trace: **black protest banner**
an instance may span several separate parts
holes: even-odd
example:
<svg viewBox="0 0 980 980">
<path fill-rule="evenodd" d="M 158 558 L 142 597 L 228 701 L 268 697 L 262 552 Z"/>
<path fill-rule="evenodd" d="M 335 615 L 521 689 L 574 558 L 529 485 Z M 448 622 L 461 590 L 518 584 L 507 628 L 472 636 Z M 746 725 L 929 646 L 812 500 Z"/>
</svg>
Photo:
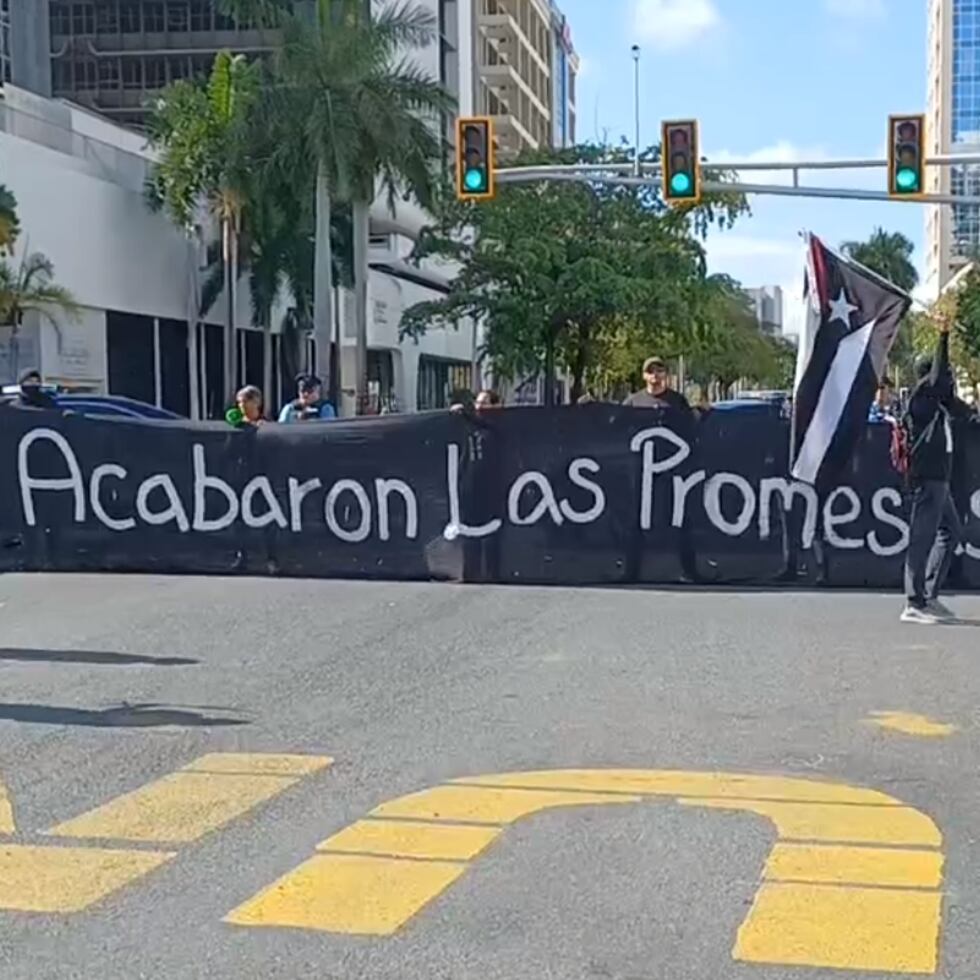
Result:
<svg viewBox="0 0 980 980">
<path fill-rule="evenodd" d="M 123 571 L 406 579 L 455 579 L 567 584 L 703 582 L 725 584 L 801 581 L 846 586 L 893 587 L 899 583 L 908 530 L 899 479 L 889 463 L 887 426 L 870 426 L 840 486 L 820 499 L 812 488 L 787 479 L 788 430 L 777 418 L 711 412 L 699 424 L 671 414 L 601 405 L 554 409 L 503 409 L 472 418 L 441 413 L 238 430 L 214 423 L 165 423 L 93 418 L 28 409 L 0 408 L 0 570 Z M 980 588 L 980 442 L 966 433 L 956 489 L 970 535 L 957 568 L 961 584 Z"/>
</svg>

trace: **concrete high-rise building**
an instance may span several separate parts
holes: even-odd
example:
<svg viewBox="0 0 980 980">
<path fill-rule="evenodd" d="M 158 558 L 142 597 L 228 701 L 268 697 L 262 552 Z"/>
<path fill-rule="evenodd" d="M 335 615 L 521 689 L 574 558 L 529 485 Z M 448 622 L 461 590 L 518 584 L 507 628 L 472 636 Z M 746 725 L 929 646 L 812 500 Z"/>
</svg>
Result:
<svg viewBox="0 0 980 980">
<path fill-rule="evenodd" d="M 576 84 L 579 68 L 579 60 L 573 45 L 569 23 L 555 2 L 550 0 L 553 36 L 553 86 L 552 90 L 553 146 L 561 148 L 574 145 L 576 141 Z"/>
<path fill-rule="evenodd" d="M 980 0 L 929 0 L 928 27 L 927 156 L 963 152 L 980 153 Z M 935 296 L 980 245 L 980 211 L 974 206 L 938 206 L 927 209 L 927 288 Z M 966 166 L 929 169 L 926 188 L 933 192 L 980 195 L 980 166 Z"/>
<path fill-rule="evenodd" d="M 7 83 L 44 95 L 50 95 L 50 84 L 47 0 L 0 0 L 0 88 Z"/>
<path fill-rule="evenodd" d="M 752 302 L 757 321 L 764 332 L 772 336 L 781 335 L 784 321 L 783 308 L 783 289 L 779 286 L 765 286 L 757 288 L 750 288 L 745 290 Z"/>
<path fill-rule="evenodd" d="M 575 112 L 575 81 L 578 65 L 567 24 L 558 7 L 550 0 L 473 0 L 476 4 L 476 112 L 493 117 L 499 154 L 503 157 L 514 156 L 527 149 L 537 149 L 553 145 L 570 145 L 574 140 Z"/>
</svg>

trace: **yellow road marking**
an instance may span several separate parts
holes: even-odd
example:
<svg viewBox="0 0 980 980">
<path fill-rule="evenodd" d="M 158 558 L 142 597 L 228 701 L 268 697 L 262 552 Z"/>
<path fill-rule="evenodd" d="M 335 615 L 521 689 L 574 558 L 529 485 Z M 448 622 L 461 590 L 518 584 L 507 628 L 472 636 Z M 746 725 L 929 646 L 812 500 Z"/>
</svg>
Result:
<svg viewBox="0 0 980 980">
<path fill-rule="evenodd" d="M 932 738 L 939 738 L 948 737 L 957 731 L 956 725 L 934 721 L 920 714 L 896 711 L 879 711 L 873 712 L 868 722 L 881 728 L 895 731 L 912 736 Z"/>
<path fill-rule="evenodd" d="M 462 875 L 467 861 L 483 852 L 508 824 L 550 807 L 636 802 L 646 798 L 672 798 L 685 805 L 755 813 L 773 822 L 779 838 L 767 862 L 755 903 L 739 933 L 732 957 L 751 962 L 880 971 L 931 972 L 937 960 L 940 924 L 942 857 L 942 836 L 931 818 L 882 792 L 813 780 L 718 773 L 648 770 L 572 770 L 487 775 L 462 779 L 380 804 L 368 816 L 323 842 L 317 850 L 332 852 L 314 857 L 235 910 L 227 920 L 242 925 L 287 926 L 343 933 L 390 935 Z"/>
<path fill-rule="evenodd" d="M 13 835 L 16 830 L 11 799 L 9 794 L 4 784 L 0 780 L 0 834 L 5 835 Z"/>
<path fill-rule="evenodd" d="M 535 790 L 486 788 L 473 786 L 447 785 L 406 796 L 382 805 L 371 811 L 371 816 L 456 821 L 486 824 L 506 824 L 533 813 L 552 808 L 595 804 L 639 802 L 639 797 L 604 794 Z"/>
<path fill-rule="evenodd" d="M 327 756 L 253 753 L 209 753 L 198 758 L 183 768 L 182 771 L 193 772 L 205 772 L 214 774 L 269 775 L 288 776 L 300 778 L 310 775 L 329 767 L 334 760 Z"/>
<path fill-rule="evenodd" d="M 870 885 L 889 887 L 939 888 L 942 878 L 943 856 L 940 852 L 836 845 L 815 845 L 778 842 L 772 850 L 766 863 L 764 876 L 769 881 Z"/>
<path fill-rule="evenodd" d="M 171 852 L 132 851 L 74 847 L 44 847 L 13 845 L 1 845 L 0 850 L 0 909 L 47 913 L 68 913 L 82 911 L 109 894 L 154 870 L 174 856 Z"/>
<path fill-rule="evenodd" d="M 431 901 L 465 872 L 467 865 L 460 863 L 402 860 L 368 856 L 324 854 L 314 857 L 229 914 L 224 921 L 237 925 L 291 927 L 349 934 L 389 935 L 395 932 L 418 910 Z"/>
<path fill-rule="evenodd" d="M 303 776 L 327 768 L 333 761 L 326 756 L 214 753 L 200 757 L 184 768 L 53 828 L 48 835 L 99 840 L 189 843 L 299 782 Z M 176 855 L 171 851 L 109 849 L 104 847 L 0 845 L 0 909 L 33 912 L 68 913 L 83 910 L 127 884 L 151 872 Z M 0 833 L 14 833 L 10 801 L 0 784 Z"/>
<path fill-rule="evenodd" d="M 273 774 L 247 774 L 250 763 L 260 773 L 278 772 L 297 766 L 296 757 L 233 755 L 230 761 L 211 754 L 182 770 L 164 777 L 51 829 L 48 834 L 54 836 L 103 840 L 189 843 L 241 816 L 257 805 L 274 797 L 299 782 L 300 776 Z M 332 762 L 326 757 L 306 757 L 305 766 L 307 772 L 325 768 Z"/>
<path fill-rule="evenodd" d="M 501 829 L 485 826 L 420 823 L 396 821 L 361 820 L 339 832 L 317 846 L 317 851 L 325 851 L 399 857 L 409 857 L 436 860 L 467 860 L 476 856 L 499 836 Z"/>
<path fill-rule="evenodd" d="M 919 811 L 906 807 L 878 807 L 832 804 L 803 804 L 745 800 L 680 799 L 680 803 L 691 806 L 752 812 L 768 818 L 774 823 L 781 838 L 849 843 L 869 843 L 939 847 L 943 838 L 931 818 Z"/>
<path fill-rule="evenodd" d="M 797 884 L 764 884 L 757 894 L 749 916 L 739 930 L 734 955 L 736 959 L 749 962 L 851 970 L 928 974 L 936 972 L 942 895 L 938 892 L 913 891 Z"/>
<path fill-rule="evenodd" d="M 566 770 L 502 774 L 459 779 L 451 782 L 485 786 L 623 793 L 677 797 L 743 798 L 757 800 L 895 805 L 896 799 L 878 791 L 845 785 L 798 778 L 729 773 L 659 770 Z"/>
</svg>

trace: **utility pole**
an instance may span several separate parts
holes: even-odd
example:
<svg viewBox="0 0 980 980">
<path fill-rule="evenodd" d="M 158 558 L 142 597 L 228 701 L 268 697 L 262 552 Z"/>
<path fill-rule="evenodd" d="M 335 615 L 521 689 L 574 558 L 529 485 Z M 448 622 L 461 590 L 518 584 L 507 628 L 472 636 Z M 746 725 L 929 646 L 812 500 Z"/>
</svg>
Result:
<svg viewBox="0 0 980 980">
<path fill-rule="evenodd" d="M 642 171 L 640 155 L 641 151 L 640 142 L 641 125 L 640 104 L 640 46 L 635 44 L 631 48 L 634 65 L 634 89 L 635 137 L 635 162 L 634 175 L 638 177 L 642 176 Z"/>
</svg>

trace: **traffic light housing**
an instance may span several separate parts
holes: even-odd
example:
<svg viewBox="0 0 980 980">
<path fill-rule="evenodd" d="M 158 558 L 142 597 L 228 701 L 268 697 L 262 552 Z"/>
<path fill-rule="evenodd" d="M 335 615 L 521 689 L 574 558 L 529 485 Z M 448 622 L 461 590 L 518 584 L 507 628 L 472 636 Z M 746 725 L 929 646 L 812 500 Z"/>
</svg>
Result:
<svg viewBox="0 0 980 980">
<path fill-rule="evenodd" d="M 663 197 L 668 204 L 696 204 L 700 202 L 702 192 L 698 124 L 696 120 L 668 121 L 662 124 L 662 152 Z"/>
<path fill-rule="evenodd" d="M 488 117 L 464 117 L 457 120 L 456 154 L 457 158 L 457 198 L 462 201 L 485 200 L 495 197 L 493 129 L 492 120 Z"/>
<path fill-rule="evenodd" d="M 898 198 L 919 198 L 925 193 L 925 114 L 889 116 L 888 155 L 889 195 Z"/>
</svg>

